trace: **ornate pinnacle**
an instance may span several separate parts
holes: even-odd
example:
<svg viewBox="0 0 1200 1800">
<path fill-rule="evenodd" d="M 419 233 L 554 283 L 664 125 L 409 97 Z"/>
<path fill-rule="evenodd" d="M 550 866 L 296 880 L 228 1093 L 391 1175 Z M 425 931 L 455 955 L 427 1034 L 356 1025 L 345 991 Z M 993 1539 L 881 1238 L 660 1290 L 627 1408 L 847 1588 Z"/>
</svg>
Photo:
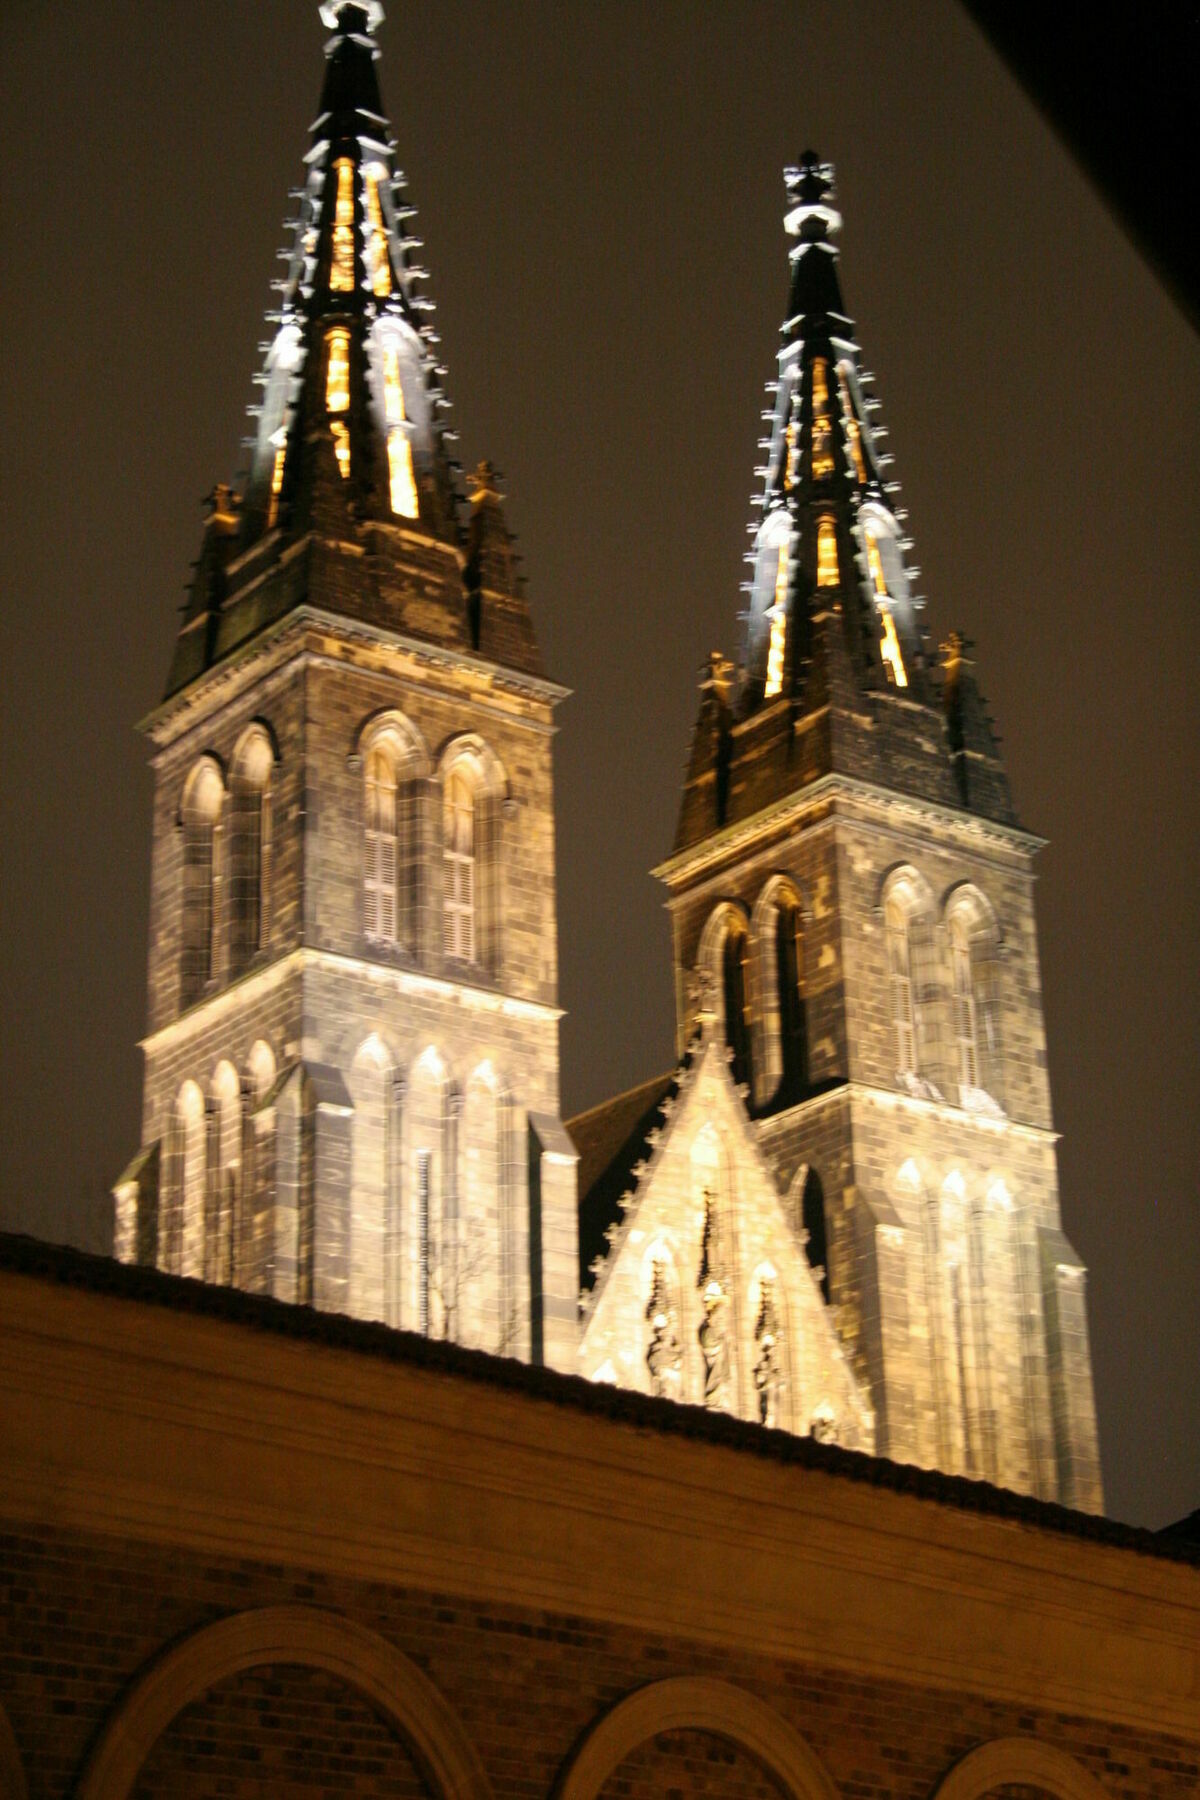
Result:
<svg viewBox="0 0 1200 1800">
<path fill-rule="evenodd" d="M 832 164 L 820 162 L 815 152 L 809 150 L 804 152 L 799 165 L 785 168 L 784 175 L 788 198 L 788 209 L 785 215 L 785 227 L 789 234 L 811 241 L 831 236 L 841 228 L 841 216 L 830 203 L 834 192 L 834 172 Z"/>
<path fill-rule="evenodd" d="M 381 0 L 323 0 L 318 9 L 320 20 L 329 30 L 362 31 L 373 34 L 384 19 L 384 8 Z M 346 20 L 343 26 L 342 17 L 346 13 L 359 15 Z"/>
</svg>

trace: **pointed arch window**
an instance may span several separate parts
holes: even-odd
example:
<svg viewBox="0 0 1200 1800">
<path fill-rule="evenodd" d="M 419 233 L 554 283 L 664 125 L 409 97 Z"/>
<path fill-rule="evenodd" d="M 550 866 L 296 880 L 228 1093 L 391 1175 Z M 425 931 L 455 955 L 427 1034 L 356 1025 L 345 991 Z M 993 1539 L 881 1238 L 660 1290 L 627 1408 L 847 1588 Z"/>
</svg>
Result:
<svg viewBox="0 0 1200 1800">
<path fill-rule="evenodd" d="M 896 687 L 903 688 L 909 684 L 891 606 L 889 591 L 877 535 L 870 525 L 864 525 L 864 537 L 867 551 L 868 565 L 882 631 L 881 656 L 890 679 Z"/>
<path fill-rule="evenodd" d="M 946 919 L 954 1022 L 955 1070 L 961 1100 L 971 1105 L 984 1104 L 983 1095 L 999 1106 L 1002 1101 L 1002 1062 L 1000 1036 L 999 940 L 993 914 L 980 894 L 971 888 L 960 889 L 949 903 Z"/>
<path fill-rule="evenodd" d="M 390 502 L 393 513 L 410 518 L 418 517 L 419 507 L 411 440 L 408 426 L 398 348 L 393 344 L 386 344 L 383 351 L 384 404 L 388 451 Z"/>
<path fill-rule="evenodd" d="M 188 1080 L 181 1087 L 172 1118 L 168 1141 L 168 1190 L 172 1211 L 173 1240 L 165 1265 L 175 1273 L 201 1280 L 205 1271 L 206 1110 L 201 1090 L 194 1081 Z"/>
<path fill-rule="evenodd" d="M 885 916 L 891 1015 L 897 1070 L 902 1074 L 915 1074 L 917 1067 L 916 1017 L 914 1000 L 909 929 L 909 909 L 899 894 L 893 894 L 886 903 Z"/>
<path fill-rule="evenodd" d="M 725 933 L 721 955 L 721 975 L 726 1041 L 732 1053 L 731 1072 L 736 1083 L 749 1083 L 751 1074 L 749 1016 L 746 975 L 747 971 L 748 936 L 744 922 L 738 919 L 731 921 Z"/>
<path fill-rule="evenodd" d="M 197 766 L 186 785 L 182 809 L 182 891 L 180 1003 L 186 1007 L 202 996 L 214 972 L 216 843 L 223 801 L 223 785 L 214 763 L 206 761 Z"/>
<path fill-rule="evenodd" d="M 764 697 L 769 699 L 779 694 L 783 687 L 787 626 L 787 608 L 789 581 L 789 566 L 788 543 L 785 537 L 779 543 L 777 560 L 774 599 L 772 610 Z"/>
<path fill-rule="evenodd" d="M 331 417 L 330 424 L 339 471 L 343 479 L 348 478 L 350 471 L 350 444 L 349 431 L 344 419 L 339 416 L 348 412 L 350 407 L 350 336 L 347 330 L 338 328 L 327 333 L 326 392 L 326 408 Z"/>
<path fill-rule="evenodd" d="M 472 784 L 463 769 L 454 769 L 447 777 L 444 790 L 443 821 L 444 862 L 444 947 L 448 957 L 467 962 L 474 960 L 476 935 L 476 861 L 475 796 Z"/>
<path fill-rule="evenodd" d="M 825 357 L 814 358 L 812 366 L 812 475 L 814 480 L 822 480 L 832 476 L 834 469 L 828 383 L 828 366 Z"/>
<path fill-rule="evenodd" d="M 334 166 L 336 185 L 330 285 L 333 292 L 352 292 L 354 288 L 354 196 L 353 187 L 354 165 L 351 158 L 338 158 Z"/>
<path fill-rule="evenodd" d="M 245 969 L 258 951 L 266 947 L 269 937 L 271 851 L 271 776 L 274 750 L 264 730 L 255 729 L 245 737 L 235 757 L 230 784 L 231 831 L 230 836 L 230 969 L 235 975 Z"/>
<path fill-rule="evenodd" d="M 862 444 L 861 430 L 853 405 L 845 369 L 839 363 L 838 378 L 844 419 L 851 457 L 858 483 L 865 486 L 867 480 L 867 473 Z"/>
<path fill-rule="evenodd" d="M 387 172 L 378 164 L 366 172 L 365 181 L 366 208 L 370 235 L 372 268 L 371 282 L 372 290 L 377 297 L 387 297 L 392 291 L 390 263 L 387 238 L 382 212 L 378 182 Z"/>
<path fill-rule="evenodd" d="M 832 518 L 825 516 L 820 519 L 818 527 L 818 560 L 817 579 L 819 587 L 832 587 L 838 585 L 840 577 L 835 524 Z"/>
<path fill-rule="evenodd" d="M 397 937 L 397 782 L 394 761 L 384 746 L 376 745 L 367 755 L 365 768 L 364 929 L 368 936 L 386 942 L 395 942 Z"/>
</svg>

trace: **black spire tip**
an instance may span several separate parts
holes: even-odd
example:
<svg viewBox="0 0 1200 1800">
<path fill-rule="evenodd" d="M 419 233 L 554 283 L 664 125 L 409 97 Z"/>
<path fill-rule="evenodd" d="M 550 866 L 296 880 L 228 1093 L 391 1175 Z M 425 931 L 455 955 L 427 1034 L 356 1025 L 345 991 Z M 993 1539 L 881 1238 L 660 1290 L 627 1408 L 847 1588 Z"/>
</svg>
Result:
<svg viewBox="0 0 1200 1800">
<path fill-rule="evenodd" d="M 323 0 L 318 8 L 320 20 L 328 29 L 340 31 L 344 35 L 370 35 L 377 29 L 384 16 L 383 0 Z"/>
</svg>

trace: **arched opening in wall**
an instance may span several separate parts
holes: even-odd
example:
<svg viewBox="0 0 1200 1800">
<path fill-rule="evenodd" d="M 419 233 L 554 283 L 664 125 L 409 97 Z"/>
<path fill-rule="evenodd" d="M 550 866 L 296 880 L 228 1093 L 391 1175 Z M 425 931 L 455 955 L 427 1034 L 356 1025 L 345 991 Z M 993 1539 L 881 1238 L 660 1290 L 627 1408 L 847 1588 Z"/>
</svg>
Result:
<svg viewBox="0 0 1200 1800">
<path fill-rule="evenodd" d="M 751 926 L 753 949 L 752 1048 L 756 1103 L 760 1106 L 794 1104 L 809 1092 L 807 1024 L 804 984 L 804 935 L 802 907 L 798 893 L 787 877 L 775 877 L 765 885 L 755 905 Z"/>
<path fill-rule="evenodd" d="M 699 942 L 696 968 L 701 991 L 700 1010 L 711 1009 L 720 1038 L 729 1051 L 732 1080 L 750 1085 L 753 1071 L 749 982 L 750 935 L 746 915 L 739 905 L 727 901 L 719 903 L 708 916 Z M 761 977 L 761 965 L 756 965 L 756 973 Z"/>
<path fill-rule="evenodd" d="M 820 1175 L 815 1168 L 809 1167 L 804 1177 L 801 1193 L 801 1225 L 806 1236 L 805 1249 L 808 1262 L 819 1282 L 823 1297 L 828 1303 L 830 1295 L 830 1282 L 828 1266 L 828 1231 L 824 1189 Z"/>
<path fill-rule="evenodd" d="M 477 1067 L 467 1084 L 463 1107 L 461 1156 L 463 1165 L 462 1227 L 458 1269 L 459 1315 L 457 1334 L 459 1341 L 500 1354 L 516 1354 L 520 1343 L 515 1287 L 513 1158 L 511 1103 L 489 1060 Z"/>
<path fill-rule="evenodd" d="M 204 1100 L 199 1085 L 188 1079 L 181 1087 L 172 1118 L 168 1140 L 169 1243 L 159 1261 L 171 1272 L 197 1279 L 204 1277 L 205 1253 L 206 1120 Z"/>
<path fill-rule="evenodd" d="M 443 798 L 443 821 L 445 954 L 452 959 L 469 963 L 475 959 L 476 931 L 476 844 L 474 791 L 465 771 L 458 767 L 446 779 Z"/>
<path fill-rule="evenodd" d="M 919 1079 L 936 1087 L 940 1074 L 939 1024 L 941 995 L 937 976 L 933 905 L 927 885 L 912 869 L 899 869 L 888 878 L 882 897 L 893 1058 L 898 1084 L 911 1088 Z"/>
<path fill-rule="evenodd" d="M 960 1103 L 972 1109 L 1003 1104 L 1003 1068 L 1000 1026 L 1001 1005 L 999 932 L 993 911 L 977 889 L 966 887 L 955 890 L 945 910 L 953 1002 L 955 1049 L 955 1071 Z"/>
<path fill-rule="evenodd" d="M 391 1067 L 387 1051 L 374 1033 L 360 1047 L 351 1066 L 349 1085 L 353 1106 L 351 1198 L 348 1238 L 348 1310 L 355 1317 L 387 1319 L 387 1271 L 391 1256 L 394 1145 L 391 1109 Z"/>
<path fill-rule="evenodd" d="M 647 1389 L 652 1396 L 678 1401 L 688 1398 L 687 1365 L 685 1345 L 686 1321 L 682 1290 L 674 1249 L 665 1238 L 660 1237 L 651 1245 L 643 1259 L 641 1289 L 643 1297 L 644 1347 L 644 1377 Z"/>
<path fill-rule="evenodd" d="M 286 1757 L 287 1778 L 268 1783 L 269 1791 L 301 1794 L 358 1791 L 455 1796 L 457 1800 L 490 1800 L 491 1787 L 468 1734 L 439 1691 L 418 1668 L 382 1638 L 347 1619 L 309 1606 L 280 1606 L 226 1616 L 156 1656 L 123 1695 L 90 1752 L 77 1788 L 78 1800 L 132 1800 L 133 1795 L 198 1793 L 207 1770 L 214 1791 L 263 1792 L 263 1737 L 274 1753 L 265 1764 L 275 1773 Z M 175 1722 L 201 1718 L 214 1696 L 222 1731 L 177 1733 Z M 173 1756 L 159 1779 L 142 1779 L 163 1744 Z M 391 1759 L 393 1732 L 417 1766 Z M 306 1762 L 299 1759 L 307 1736 L 310 1748 Z M 227 1752 L 234 1767 L 219 1766 Z M 196 1756 L 197 1735 L 204 1749 Z"/>
<path fill-rule="evenodd" d="M 182 844 L 182 895 L 180 949 L 180 1002 L 185 1008 L 203 995 L 214 973 L 216 845 L 224 792 L 222 779 L 215 763 L 206 757 L 194 767 L 185 785 L 181 808 Z"/>
<path fill-rule="evenodd" d="M 404 1241 L 406 1325 L 435 1338 L 454 1336 L 459 1314 L 458 1209 L 457 1205 L 459 1097 L 438 1050 L 430 1047 L 415 1062 L 410 1082 L 405 1152 L 407 1169 Z"/>
<path fill-rule="evenodd" d="M 262 1240 L 276 1186 L 274 1108 L 266 1104 L 274 1089 L 277 1077 L 276 1059 L 270 1045 L 263 1038 L 255 1041 L 247 1058 L 244 1076 L 243 1134 L 239 1213 L 234 1219 L 231 1280 L 240 1286 L 252 1277 L 267 1252 Z"/>
<path fill-rule="evenodd" d="M 271 777 L 275 754 L 265 729 L 255 726 L 245 733 L 235 753 L 230 778 L 230 854 L 229 871 L 230 967 L 233 974 L 242 972 L 269 940 L 271 851 Z"/>
<path fill-rule="evenodd" d="M 427 772 L 427 756 L 412 725 L 401 714 L 391 713 L 375 721 L 363 745 L 363 931 L 369 943 L 415 951 L 418 938 L 418 916 L 429 871 L 421 866 L 421 776 Z"/>
<path fill-rule="evenodd" d="M 243 1153 L 243 1113 L 241 1084 L 232 1065 L 224 1060 L 218 1067 L 213 1078 L 209 1136 L 209 1225 L 206 1248 L 206 1280 L 227 1286 L 233 1279 L 234 1245 L 239 1218 Z"/>
</svg>

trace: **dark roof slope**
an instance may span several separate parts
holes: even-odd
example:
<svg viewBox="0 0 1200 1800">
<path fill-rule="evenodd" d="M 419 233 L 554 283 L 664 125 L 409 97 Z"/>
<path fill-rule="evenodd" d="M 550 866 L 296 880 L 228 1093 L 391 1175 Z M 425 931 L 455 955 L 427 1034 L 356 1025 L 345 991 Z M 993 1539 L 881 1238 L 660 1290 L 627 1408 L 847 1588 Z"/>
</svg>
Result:
<svg viewBox="0 0 1200 1800">
<path fill-rule="evenodd" d="M 979 1482 L 905 1465 L 749 1423 L 718 1412 L 650 1397 L 371 1323 L 165 1274 L 20 1235 L 0 1232 L 0 1270 L 170 1310 L 219 1319 L 248 1328 L 473 1380 L 650 1432 L 702 1441 L 943 1504 L 1172 1561 L 1200 1566 L 1200 1545 L 1014 1493 Z"/>
<path fill-rule="evenodd" d="M 619 1200 L 632 1184 L 632 1171 L 647 1151 L 647 1133 L 662 1122 L 662 1101 L 678 1092 L 680 1070 L 653 1078 L 566 1122 L 566 1128 L 579 1153 L 579 1252 L 581 1288 L 593 1286 L 592 1261 L 606 1251 L 605 1229 L 620 1218 Z"/>
</svg>

